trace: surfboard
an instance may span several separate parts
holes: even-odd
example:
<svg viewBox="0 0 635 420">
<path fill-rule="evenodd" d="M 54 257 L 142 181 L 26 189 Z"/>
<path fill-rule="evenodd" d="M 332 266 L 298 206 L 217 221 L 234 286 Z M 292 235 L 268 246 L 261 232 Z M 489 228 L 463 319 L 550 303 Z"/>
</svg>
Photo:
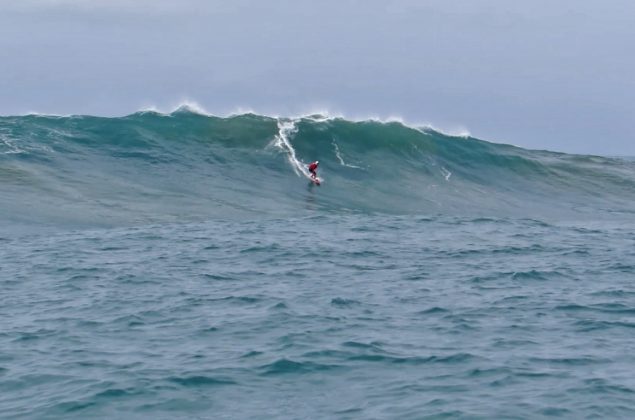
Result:
<svg viewBox="0 0 635 420">
<path fill-rule="evenodd" d="M 314 184 L 320 186 L 321 184 L 321 180 L 318 178 L 310 178 L 310 181 Z"/>
</svg>

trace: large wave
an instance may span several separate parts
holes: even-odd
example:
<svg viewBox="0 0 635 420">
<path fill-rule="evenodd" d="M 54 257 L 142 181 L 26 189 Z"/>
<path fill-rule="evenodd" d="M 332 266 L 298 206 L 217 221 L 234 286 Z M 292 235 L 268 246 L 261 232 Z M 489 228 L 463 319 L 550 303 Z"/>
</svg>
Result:
<svg viewBox="0 0 635 420">
<path fill-rule="evenodd" d="M 33 115 L 0 118 L 0 218 L 1 222 L 77 226 L 113 225 L 210 218 L 303 216 L 310 212 L 340 212 L 511 217 L 588 218 L 635 215 L 635 163 L 625 159 L 536 151 L 482 141 L 468 136 L 455 137 L 424 127 L 411 127 L 399 122 L 357 121 L 315 115 L 296 118 L 276 118 L 252 114 L 223 117 L 208 116 L 183 108 L 169 114 L 148 111 L 117 118 L 86 116 L 64 117 Z M 326 182 L 319 188 L 305 180 L 307 162 L 320 159 L 320 175 Z"/>
</svg>

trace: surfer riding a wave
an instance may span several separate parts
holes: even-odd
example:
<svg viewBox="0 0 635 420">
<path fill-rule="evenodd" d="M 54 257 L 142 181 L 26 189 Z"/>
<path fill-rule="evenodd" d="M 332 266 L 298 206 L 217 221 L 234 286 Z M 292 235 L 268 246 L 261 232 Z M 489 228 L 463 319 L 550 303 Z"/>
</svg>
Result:
<svg viewBox="0 0 635 420">
<path fill-rule="evenodd" d="M 318 179 L 317 178 L 317 174 L 316 171 L 319 164 L 319 161 L 316 160 L 308 165 L 308 169 L 311 174 L 311 178 L 314 180 Z"/>
</svg>

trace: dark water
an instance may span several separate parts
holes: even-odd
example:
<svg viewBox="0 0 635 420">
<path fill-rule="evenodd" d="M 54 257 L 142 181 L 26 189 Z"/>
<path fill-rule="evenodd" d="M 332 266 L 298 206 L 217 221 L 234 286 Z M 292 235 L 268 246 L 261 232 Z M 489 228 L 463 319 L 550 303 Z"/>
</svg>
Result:
<svg viewBox="0 0 635 420">
<path fill-rule="evenodd" d="M 591 418 L 632 418 L 635 414 L 635 168 L 630 160 L 530 151 L 391 124 L 310 118 L 293 122 L 251 115 L 222 119 L 182 111 L 171 115 L 137 114 L 123 118 L 0 117 L 0 357 L 0 418 L 446 418 Z M 301 174 L 301 163 L 320 159 L 323 187 L 311 187 Z"/>
</svg>

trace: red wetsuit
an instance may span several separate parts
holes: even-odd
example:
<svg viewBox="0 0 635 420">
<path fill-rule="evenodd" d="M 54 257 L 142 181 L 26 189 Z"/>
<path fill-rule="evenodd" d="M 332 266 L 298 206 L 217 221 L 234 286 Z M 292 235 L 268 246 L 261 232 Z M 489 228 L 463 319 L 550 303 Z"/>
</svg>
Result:
<svg viewBox="0 0 635 420">
<path fill-rule="evenodd" d="M 308 167 L 308 169 L 314 178 L 315 177 L 317 176 L 316 172 L 317 166 L 318 168 L 318 163 L 316 162 L 312 162 Z"/>
</svg>

